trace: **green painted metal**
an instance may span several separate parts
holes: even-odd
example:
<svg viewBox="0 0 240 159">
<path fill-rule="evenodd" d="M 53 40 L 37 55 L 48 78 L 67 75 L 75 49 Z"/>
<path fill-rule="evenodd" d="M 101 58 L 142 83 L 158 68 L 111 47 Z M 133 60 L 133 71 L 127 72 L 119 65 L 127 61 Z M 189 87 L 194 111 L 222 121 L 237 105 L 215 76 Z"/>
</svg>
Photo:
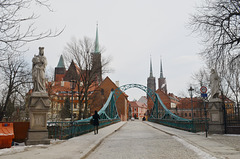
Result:
<svg viewBox="0 0 240 159">
<path fill-rule="evenodd" d="M 152 112 L 150 118 L 158 118 L 163 119 L 168 118 L 166 119 L 171 119 L 179 121 L 183 121 L 190 122 L 191 120 L 180 117 L 176 115 L 166 108 L 166 106 L 165 106 L 157 93 L 155 93 L 155 97 L 154 106 L 152 110 Z M 162 107 L 158 107 L 159 104 Z M 161 108 L 163 109 L 160 109 Z"/>
<path fill-rule="evenodd" d="M 65 68 L 63 57 L 61 54 L 57 67 L 58 68 Z"/>
<path fill-rule="evenodd" d="M 122 86 L 121 86 L 114 90 L 114 93 L 115 101 L 117 101 L 118 97 L 125 91 L 131 88 L 138 88 L 142 90 L 147 93 L 150 98 L 154 101 L 154 94 L 156 93 L 149 88 L 143 85 L 139 84 L 127 84 Z"/>
<path fill-rule="evenodd" d="M 88 132 L 93 131 L 94 126 L 90 124 L 91 117 L 81 120 L 79 120 L 72 122 L 48 122 L 48 124 L 49 138 L 68 139 L 72 137 L 80 135 Z M 102 108 L 98 113 L 100 117 L 99 126 L 99 128 L 112 124 L 113 124 L 120 121 L 120 119 L 117 111 L 116 104 L 114 97 L 114 92 L 111 92 L 108 98 L 108 99 Z"/>
<path fill-rule="evenodd" d="M 147 87 L 143 85 L 139 84 L 127 84 L 122 86 L 111 92 L 105 104 L 98 113 L 100 116 L 100 128 L 120 121 L 120 117 L 119 117 L 117 109 L 116 102 L 118 98 L 122 93 L 128 89 L 133 88 L 138 88 L 146 92 L 153 102 L 154 104 L 153 108 L 152 108 L 150 116 L 148 120 L 154 122 L 165 125 L 181 129 L 193 132 L 196 132 L 205 129 L 201 129 L 205 124 L 202 119 L 194 119 L 194 121 L 188 119 L 182 118 L 176 115 L 166 108 L 166 107 L 161 100 L 158 94 L 157 94 Z M 76 136 L 89 132 L 93 130 L 93 126 L 89 124 L 92 117 L 89 118 L 72 122 L 48 122 L 49 136 L 51 138 L 67 139 Z"/>
<path fill-rule="evenodd" d="M 93 131 L 94 129 L 93 125 L 90 124 L 89 121 L 82 121 L 80 122 L 48 122 L 48 132 L 49 138 L 62 140 L 71 138 L 75 136 L 77 136 Z M 101 128 L 115 123 L 120 121 L 120 119 L 101 119 L 99 123 L 99 128 Z"/>
<path fill-rule="evenodd" d="M 151 111 L 150 118 L 149 116 L 149 121 L 150 121 L 158 123 L 176 128 L 193 132 L 196 132 L 204 130 L 205 129 L 202 129 L 205 124 L 202 119 L 194 119 L 194 121 L 180 117 L 173 113 L 169 110 L 167 108 L 163 103 L 158 94 L 154 92 L 149 88 L 143 85 L 139 84 L 126 84 L 114 90 L 115 102 L 121 94 L 125 91 L 131 88 L 138 88 L 146 92 L 151 99 L 153 101 L 154 105 Z"/>
</svg>

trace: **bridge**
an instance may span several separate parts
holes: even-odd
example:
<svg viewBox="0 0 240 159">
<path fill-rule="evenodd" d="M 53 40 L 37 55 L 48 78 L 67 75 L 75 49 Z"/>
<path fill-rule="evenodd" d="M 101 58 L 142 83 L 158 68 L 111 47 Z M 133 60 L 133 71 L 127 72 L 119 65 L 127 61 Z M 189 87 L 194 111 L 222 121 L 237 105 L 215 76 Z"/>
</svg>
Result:
<svg viewBox="0 0 240 159">
<path fill-rule="evenodd" d="M 173 158 L 181 158 L 188 159 L 192 158 L 201 159 L 212 159 L 221 158 L 238 159 L 240 155 L 240 136 L 212 135 L 207 139 L 203 133 L 193 133 L 165 126 L 153 122 L 136 120 L 125 122 L 121 121 L 110 125 L 100 129 L 98 134 L 94 136 L 93 132 L 88 133 L 66 140 L 56 140 L 52 139 L 50 145 L 24 146 L 17 146 L 7 149 L 0 150 L 0 159 L 18 159 L 22 158 L 27 159 L 37 158 L 42 159 L 46 158 L 49 159 L 89 159 L 93 158 L 120 159 L 137 159 L 141 158 L 146 159 Z"/>
<path fill-rule="evenodd" d="M 179 117 L 168 110 L 161 100 L 158 95 L 148 88 L 142 85 L 136 84 L 130 84 L 119 87 L 118 89 L 111 92 L 106 102 L 100 111 L 98 112 L 101 117 L 99 134 L 95 135 L 91 132 L 93 130 L 93 126 L 89 124 L 91 117 L 87 119 L 70 122 L 49 122 L 49 135 L 53 138 L 50 145 L 43 145 L 18 148 L 14 150 L 15 147 L 3 152 L 0 150 L 0 159 L 17 158 L 23 158 L 27 159 L 36 158 L 46 158 L 50 159 L 63 158 L 79 159 L 104 158 L 114 158 L 118 159 L 127 158 L 151 158 L 155 159 L 162 158 L 200 158 L 204 159 L 209 158 L 213 159 L 218 158 L 228 158 L 232 159 L 239 158 L 240 154 L 239 136 L 212 135 L 210 138 L 206 138 L 204 133 L 192 133 L 197 131 L 197 125 L 195 121 L 190 120 Z M 153 102 L 154 105 L 149 115 L 149 121 L 120 121 L 116 105 L 116 101 L 123 91 L 133 88 L 138 88 L 146 92 Z M 70 139 L 68 140 L 55 140 L 57 139 Z"/>
<path fill-rule="evenodd" d="M 100 116 L 100 123 L 99 128 L 104 127 L 115 123 L 120 121 L 120 118 L 118 114 L 116 103 L 117 100 L 120 95 L 127 90 L 133 88 L 137 88 L 147 93 L 149 99 L 154 103 L 153 107 L 150 111 L 149 118 L 148 116 L 148 121 L 157 123 L 176 128 L 192 132 L 196 132 L 200 130 L 205 126 L 206 122 L 202 120 L 194 120 L 194 121 L 180 117 L 173 113 L 169 110 L 167 108 L 163 103 L 158 94 L 149 88 L 143 85 L 139 84 L 127 84 L 117 88 L 116 90 L 111 91 L 107 100 L 104 105 L 98 113 Z M 93 117 L 89 117 L 89 118 L 72 122 L 71 121 L 67 122 L 48 122 L 49 133 L 50 138 L 67 139 L 92 131 L 93 129 L 92 125 L 90 125 L 90 119 Z"/>
</svg>

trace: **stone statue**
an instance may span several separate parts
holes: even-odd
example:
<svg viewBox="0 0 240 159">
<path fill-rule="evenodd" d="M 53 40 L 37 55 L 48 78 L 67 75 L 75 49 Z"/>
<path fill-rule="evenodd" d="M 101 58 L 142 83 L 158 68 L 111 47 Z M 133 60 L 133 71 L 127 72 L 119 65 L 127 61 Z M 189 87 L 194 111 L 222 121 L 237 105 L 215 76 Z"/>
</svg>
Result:
<svg viewBox="0 0 240 159">
<path fill-rule="evenodd" d="M 32 68 L 32 72 L 33 84 L 34 84 L 33 88 L 33 92 L 46 92 L 45 79 L 45 68 L 47 64 L 47 61 L 45 56 L 44 55 L 44 47 L 39 47 L 39 55 L 34 55 L 33 59 L 32 60 L 33 63 Z"/>
<path fill-rule="evenodd" d="M 220 86 L 220 82 L 219 84 L 220 79 L 217 73 L 214 69 L 211 70 L 210 81 L 211 95 L 211 99 L 218 98 L 219 98 Z"/>
</svg>

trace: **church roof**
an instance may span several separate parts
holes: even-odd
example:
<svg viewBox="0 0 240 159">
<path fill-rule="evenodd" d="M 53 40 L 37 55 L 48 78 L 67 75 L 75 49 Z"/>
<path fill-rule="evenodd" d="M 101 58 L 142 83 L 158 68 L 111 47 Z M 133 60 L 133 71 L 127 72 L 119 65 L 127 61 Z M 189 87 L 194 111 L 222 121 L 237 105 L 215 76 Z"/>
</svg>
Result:
<svg viewBox="0 0 240 159">
<path fill-rule="evenodd" d="M 99 45 L 98 34 L 98 25 L 97 23 L 96 32 L 95 45 L 94 53 L 96 53 L 96 54 L 100 53 L 99 49 Z"/>
<path fill-rule="evenodd" d="M 61 54 L 57 67 L 58 68 L 65 68 L 63 57 Z"/>
<path fill-rule="evenodd" d="M 164 78 L 163 74 L 162 63 L 162 58 L 160 61 L 160 78 Z"/>
<path fill-rule="evenodd" d="M 150 77 L 153 77 L 152 64 L 152 60 L 150 56 Z"/>
</svg>

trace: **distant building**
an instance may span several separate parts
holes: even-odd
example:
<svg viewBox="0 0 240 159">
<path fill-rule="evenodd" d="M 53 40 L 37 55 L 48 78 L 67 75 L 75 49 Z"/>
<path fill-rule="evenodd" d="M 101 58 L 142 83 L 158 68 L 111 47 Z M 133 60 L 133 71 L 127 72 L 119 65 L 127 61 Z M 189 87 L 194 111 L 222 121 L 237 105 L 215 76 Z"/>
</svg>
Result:
<svg viewBox="0 0 240 159">
<path fill-rule="evenodd" d="M 65 100 L 69 97 L 71 106 L 73 106 L 73 114 L 74 118 L 77 119 L 79 114 L 79 106 L 80 108 L 79 101 L 79 95 L 77 87 L 73 90 L 73 99 L 72 96 L 72 90 L 70 86 L 71 84 L 71 82 L 67 81 L 57 81 L 55 82 L 49 82 L 47 86 L 47 91 L 49 94 L 51 102 L 50 109 L 50 110 L 48 113 L 48 119 L 52 121 L 57 121 L 61 120 L 60 112 L 63 108 L 65 103 Z M 90 87 L 89 92 L 91 92 L 96 88 L 94 84 Z M 85 106 L 85 105 L 83 102 L 82 111 L 83 113 Z M 90 108 L 88 108 L 88 114 L 90 114 Z"/>
<path fill-rule="evenodd" d="M 147 105 L 147 97 L 145 96 L 141 96 L 143 97 L 139 97 L 141 98 L 137 101 L 143 103 L 146 105 Z"/>
<path fill-rule="evenodd" d="M 153 76 L 152 61 L 150 57 L 150 75 L 147 79 L 147 87 L 153 91 L 154 93 L 156 89 L 155 77 Z M 147 93 L 147 98 L 149 98 L 148 94 Z"/>
<path fill-rule="evenodd" d="M 60 119 L 60 112 L 62 109 L 64 105 L 66 98 L 70 98 L 70 102 L 72 103 L 73 101 L 73 114 L 76 119 L 79 115 L 79 111 L 81 111 L 81 115 L 85 110 L 85 116 L 89 116 L 90 114 L 90 110 L 89 103 L 85 102 L 86 101 L 82 98 L 83 96 L 83 82 L 78 83 L 78 86 L 75 87 L 73 91 L 73 100 L 71 95 L 72 91 L 71 86 L 71 80 L 79 81 L 83 81 L 82 77 L 83 78 L 87 77 L 86 72 L 86 70 L 81 70 L 77 64 L 72 60 L 70 66 L 66 69 L 63 56 L 61 55 L 57 66 L 55 69 L 54 77 L 54 81 L 47 84 L 47 89 L 50 96 L 51 102 L 51 106 L 49 114 L 49 119 L 56 120 Z M 91 61 L 92 66 L 91 71 L 94 73 L 93 78 L 94 76 L 94 80 L 93 82 L 89 87 L 87 94 L 88 94 L 86 99 L 88 100 L 91 94 L 97 87 L 102 81 L 102 70 L 101 57 L 101 53 L 99 49 L 98 30 L 98 26 L 96 29 L 96 36 L 94 46 L 94 51 L 91 55 Z M 82 116 L 78 118 L 82 118 L 84 116 Z M 81 102 L 79 102 L 81 97 Z"/>
<path fill-rule="evenodd" d="M 129 106 L 131 109 L 131 116 L 138 119 L 142 120 L 143 117 L 146 117 L 147 113 L 146 115 L 147 111 L 147 105 L 144 103 L 143 103 L 136 101 L 131 101 L 129 102 Z"/>
<path fill-rule="evenodd" d="M 158 89 L 164 91 L 162 92 L 167 93 L 167 86 L 166 79 L 163 75 L 162 60 L 160 62 L 160 78 L 158 78 Z"/>
<path fill-rule="evenodd" d="M 168 109 L 173 113 L 184 118 L 188 118 L 191 119 L 192 117 L 192 113 L 191 102 L 190 98 L 181 98 L 176 96 L 172 93 L 168 93 L 167 88 L 167 84 L 166 79 L 163 75 L 162 59 L 161 61 L 160 59 L 160 78 L 158 78 L 158 89 L 155 91 L 159 96 L 163 103 L 166 107 Z M 199 118 L 203 117 L 204 113 L 203 102 L 201 98 L 194 98 L 193 101 L 193 109 L 194 117 Z M 148 82 L 148 87 L 154 90 L 155 86 L 155 78 L 153 77 L 152 68 L 152 63 L 150 59 L 150 77 L 148 77 L 147 84 Z M 147 98 L 147 103 L 149 111 L 152 109 L 154 104 L 151 98 Z"/>
<path fill-rule="evenodd" d="M 95 110 L 99 111 L 104 105 L 106 102 L 111 92 L 112 91 L 118 88 L 116 84 L 112 82 L 112 80 L 108 77 L 106 77 L 102 82 L 92 93 L 89 98 L 90 108 L 90 113 L 93 114 Z M 118 113 L 122 121 L 126 121 L 128 118 L 128 100 L 128 96 L 123 92 L 118 98 L 116 102 Z"/>
</svg>

